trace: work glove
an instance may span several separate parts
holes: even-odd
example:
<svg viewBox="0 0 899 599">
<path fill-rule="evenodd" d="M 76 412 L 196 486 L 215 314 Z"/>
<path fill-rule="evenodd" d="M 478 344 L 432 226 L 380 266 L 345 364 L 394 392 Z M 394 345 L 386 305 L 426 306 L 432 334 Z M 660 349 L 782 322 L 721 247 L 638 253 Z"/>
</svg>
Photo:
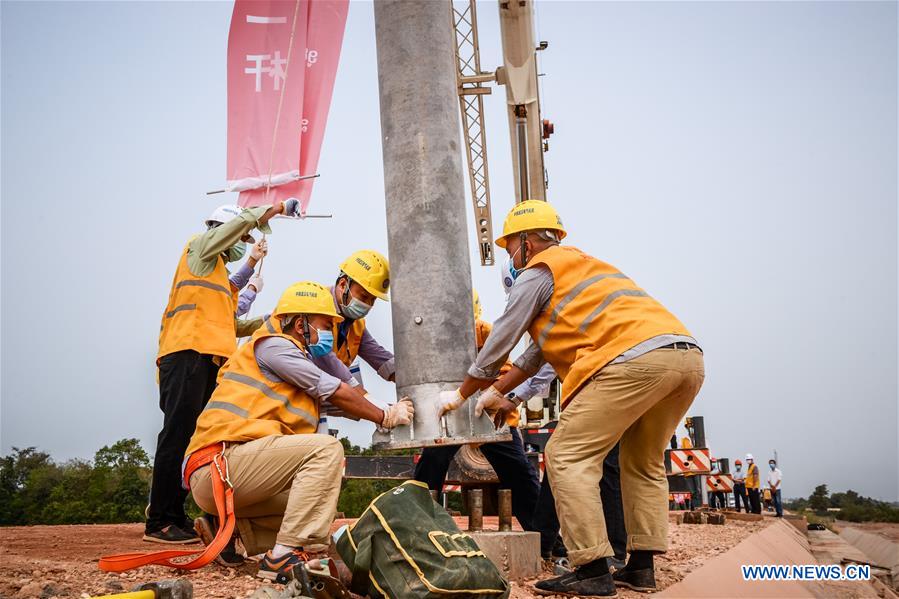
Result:
<svg viewBox="0 0 899 599">
<path fill-rule="evenodd" d="M 290 198 L 282 203 L 282 215 L 296 218 L 302 216 L 300 202 L 295 198 Z"/>
<path fill-rule="evenodd" d="M 441 416 L 450 411 L 457 409 L 465 402 L 466 398 L 463 397 L 458 389 L 450 391 L 443 391 L 438 394 L 439 414 Z"/>
<path fill-rule="evenodd" d="M 263 239 L 251 246 L 250 256 L 257 261 L 261 260 L 263 258 L 267 255 L 267 240 Z"/>
<path fill-rule="evenodd" d="M 256 274 L 249 279 L 248 285 L 253 287 L 257 293 L 261 293 L 263 286 L 263 280 L 262 275 Z"/>
<path fill-rule="evenodd" d="M 480 417 L 486 409 L 488 414 L 492 415 L 498 410 L 506 406 L 507 401 L 503 394 L 498 391 L 494 386 L 490 386 L 489 388 L 481 392 L 476 404 L 474 412 L 475 416 Z"/>
<path fill-rule="evenodd" d="M 414 415 L 414 408 L 411 399 L 403 397 L 400 401 L 387 407 L 384 411 L 384 415 L 381 424 L 381 428 L 389 430 L 402 425 L 407 425 L 411 423 Z"/>
</svg>

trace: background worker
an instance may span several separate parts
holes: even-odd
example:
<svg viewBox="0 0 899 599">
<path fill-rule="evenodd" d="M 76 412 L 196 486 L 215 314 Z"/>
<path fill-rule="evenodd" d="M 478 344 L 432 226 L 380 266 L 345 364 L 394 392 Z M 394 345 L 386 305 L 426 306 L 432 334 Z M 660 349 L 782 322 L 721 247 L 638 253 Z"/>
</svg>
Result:
<svg viewBox="0 0 899 599">
<path fill-rule="evenodd" d="M 332 325 L 342 318 L 336 312 L 330 290 L 312 281 L 293 284 L 283 293 L 275 310 L 228 362 L 219 375 L 217 388 L 200 416 L 185 455 L 185 478 L 198 505 L 206 511 L 216 511 L 211 480 L 216 475 L 204 457 L 223 452 L 234 491 L 234 504 L 238 534 L 249 555 L 266 552 L 257 575 L 271 580 L 288 575 L 292 567 L 326 551 L 329 541 L 329 527 L 335 515 L 341 480 L 343 447 L 335 437 L 317 434 L 319 403 L 325 399 L 350 414 L 387 429 L 411 422 L 414 411 L 410 400 L 402 400 L 383 410 L 362 399 L 350 386 L 316 367 L 310 358 L 322 356 L 333 349 Z M 197 528 L 211 535 L 218 527 L 205 517 L 197 520 Z M 204 534 L 207 545 L 213 540 Z"/>
<path fill-rule="evenodd" d="M 767 481 L 771 494 L 777 518 L 783 516 L 782 496 L 781 493 L 782 471 L 777 467 L 776 461 L 772 458 L 769 462 L 769 472 L 767 476 Z"/>
<path fill-rule="evenodd" d="M 388 261 L 381 253 L 371 250 L 360 250 L 349 256 L 340 266 L 340 272 L 331 291 L 335 308 L 344 319 L 335 324 L 332 333 L 335 339 L 333 352 L 314 359 L 315 364 L 324 371 L 357 389 L 361 397 L 367 392 L 349 369 L 358 356 L 369 364 L 384 380 L 393 381 L 395 377 L 394 354 L 379 344 L 366 327 L 365 318 L 373 307 L 377 299 L 388 300 L 390 278 Z M 326 413 L 333 415 L 343 414 L 327 403 L 324 407 Z"/>
<path fill-rule="evenodd" d="M 576 249 L 558 245 L 566 234 L 558 213 L 545 201 L 526 201 L 514 206 L 505 220 L 502 237 L 496 241 L 511 257 L 510 273 L 515 280 L 504 314 L 495 322 L 493 332 L 459 389 L 439 394 L 443 412 L 457 408 L 479 389 L 486 389 L 479 396 L 475 412 L 497 409 L 496 423 L 517 407 L 504 394 L 537 372 L 544 361 L 550 363 L 563 381 L 562 415 L 545 452 L 564 540 L 575 572 L 536 583 L 541 592 L 594 596 L 615 594 L 615 584 L 639 590 L 654 590 L 653 554 L 667 550 L 667 482 L 662 454 L 669 438 L 691 404 L 704 379 L 703 355 L 682 323 L 617 269 Z M 622 493 L 630 556 L 625 568 L 611 576 L 606 558 L 615 555 L 607 536 L 600 497 L 596 489 L 602 477 L 604 459 L 619 440 Z M 498 382 L 493 382 L 501 364 L 527 329 L 534 343 Z"/>
<path fill-rule="evenodd" d="M 183 456 L 199 415 L 214 389 L 219 368 L 237 349 L 236 337 L 249 336 L 262 320 L 236 321 L 237 285 L 232 286 L 225 264 L 240 261 L 246 250 L 246 243 L 254 240 L 249 234 L 253 227 L 270 234 L 268 221 L 277 214 L 298 216 L 299 204 L 295 199 L 269 207 L 260 207 L 244 210 L 232 205 L 219 207 L 206 222 L 207 230 L 189 240 L 182 252 L 174 277 L 167 305 L 162 317 L 157 358 L 160 394 L 160 407 L 164 414 L 163 426 L 157 441 L 144 540 L 162 543 L 188 543 L 197 540 L 184 510 L 187 492 L 181 487 L 181 468 Z"/>
<path fill-rule="evenodd" d="M 258 294 L 263 290 L 263 279 L 260 274 L 255 273 L 254 269 L 258 262 L 268 254 L 267 240 L 263 239 L 254 244 L 250 249 L 250 254 L 248 259 L 235 274 L 229 277 L 232 287 L 243 290 L 238 298 L 236 314 L 240 317 L 248 313 Z"/>
<path fill-rule="evenodd" d="M 727 506 L 726 493 L 715 484 L 716 489 L 709 494 L 709 504 L 710 508 L 724 510 Z M 710 476 L 719 476 L 721 473 L 717 458 L 710 457 L 711 465 Z"/>
<path fill-rule="evenodd" d="M 518 428 L 520 416 L 517 409 L 508 414 L 506 419 L 512 439 L 508 441 L 482 444 L 479 448 L 496 473 L 502 489 L 511 489 L 512 509 L 514 515 L 524 530 L 534 530 L 533 518 L 540 491 L 540 482 L 536 471 L 526 456 Z M 436 490 L 440 497 L 450 464 L 461 446 L 452 445 L 424 448 L 415 467 L 414 478 L 428 485 L 429 489 Z M 492 326 L 482 319 L 482 310 L 476 290 L 473 294 L 473 308 L 475 316 L 476 342 L 478 350 L 483 347 L 492 330 Z M 520 389 L 522 393 L 530 392 L 530 387 Z"/>
<path fill-rule="evenodd" d="M 735 468 L 733 473 L 734 487 L 734 494 L 735 510 L 740 513 L 742 505 L 746 513 L 750 513 L 750 506 L 748 499 L 745 482 L 746 474 L 742 467 L 742 461 L 736 458 L 735 463 Z"/>
<path fill-rule="evenodd" d="M 747 469 L 745 479 L 745 484 L 752 513 L 761 514 L 760 483 L 760 479 L 758 467 L 754 462 L 752 454 L 746 454 L 745 459 L 747 465 Z"/>
</svg>

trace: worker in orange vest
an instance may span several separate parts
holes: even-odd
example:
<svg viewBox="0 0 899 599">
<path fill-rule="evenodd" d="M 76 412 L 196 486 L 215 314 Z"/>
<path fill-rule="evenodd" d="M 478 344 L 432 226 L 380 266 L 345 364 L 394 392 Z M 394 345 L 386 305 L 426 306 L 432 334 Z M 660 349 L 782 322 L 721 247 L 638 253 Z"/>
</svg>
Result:
<svg viewBox="0 0 899 599">
<path fill-rule="evenodd" d="M 758 466 L 754 463 L 754 459 L 752 454 L 747 453 L 745 457 L 747 465 L 747 470 L 745 480 L 745 484 L 752 513 L 761 514 L 760 481 L 760 476 Z"/>
<path fill-rule="evenodd" d="M 515 280 L 504 314 L 494 323 L 494 329 L 459 389 L 440 393 L 441 411 L 456 409 L 482 388 L 475 411 L 497 410 L 497 423 L 518 406 L 504 395 L 549 362 L 563 382 L 561 418 L 546 451 L 547 465 L 556 496 L 562 535 L 576 572 L 536 583 L 540 592 L 594 596 L 615 594 L 615 585 L 641 590 L 655 590 L 653 554 L 668 550 L 667 480 L 662 456 L 669 438 L 690 407 L 704 379 L 703 353 L 682 323 L 619 270 L 572 247 L 559 245 L 566 232 L 557 211 L 547 202 L 529 200 L 516 205 L 507 216 L 498 243 L 511 257 L 510 274 Z M 606 558 L 614 554 L 607 537 L 597 486 L 601 480 L 603 459 L 619 440 L 622 491 L 630 556 L 625 568 L 610 575 Z M 499 367 L 527 330 L 534 342 L 499 381 L 493 382 Z"/>
<path fill-rule="evenodd" d="M 160 407 L 164 414 L 163 426 L 157 440 L 144 540 L 168 544 L 192 543 L 198 540 L 184 511 L 184 503 L 187 494 L 180 483 L 182 459 L 197 418 L 213 391 L 219 367 L 237 350 L 236 338 L 248 335 L 260 324 L 261 320 L 237 321 L 238 304 L 237 285 L 232 285 L 226 265 L 240 260 L 252 238 L 250 231 L 255 228 L 270 234 L 268 221 L 277 214 L 296 215 L 300 205 L 295 199 L 284 203 L 242 210 L 236 206 L 228 205 L 218 208 L 206 222 L 207 231 L 191 238 L 182 251 L 161 323 L 157 359 L 160 395 Z"/>
<path fill-rule="evenodd" d="M 216 390 L 197 420 L 196 428 L 185 453 L 184 482 L 202 509 L 226 518 L 218 509 L 213 478 L 223 472 L 233 490 L 233 508 L 237 532 L 249 556 L 265 552 L 257 575 L 263 578 L 282 581 L 288 578 L 293 567 L 326 552 L 341 485 L 343 445 L 333 436 L 317 434 L 320 402 L 327 400 L 351 415 L 366 419 L 385 429 L 409 424 L 415 412 L 408 398 L 382 409 L 363 399 L 349 385 L 317 368 L 310 358 L 327 354 L 333 349 L 332 324 L 342 318 L 336 311 L 330 290 L 314 282 L 295 283 L 283 293 L 275 309 L 242 347 L 231 357 L 219 373 Z M 217 520 L 204 516 L 195 523 L 207 547 L 212 544 L 219 528 Z"/>
</svg>

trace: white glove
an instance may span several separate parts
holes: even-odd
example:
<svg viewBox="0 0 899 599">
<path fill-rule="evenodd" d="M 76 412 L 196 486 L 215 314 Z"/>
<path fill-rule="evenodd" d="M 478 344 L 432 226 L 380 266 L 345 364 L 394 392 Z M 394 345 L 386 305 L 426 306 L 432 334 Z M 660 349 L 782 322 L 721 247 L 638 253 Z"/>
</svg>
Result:
<svg viewBox="0 0 899 599">
<path fill-rule="evenodd" d="M 258 261 L 267 255 L 267 240 L 263 239 L 253 245 L 250 250 L 250 257 Z"/>
<path fill-rule="evenodd" d="M 411 399 L 403 397 L 400 401 L 387 407 L 384 411 L 384 415 L 381 423 L 381 427 L 388 430 L 398 426 L 411 424 L 414 413 L 414 408 Z"/>
<path fill-rule="evenodd" d="M 257 293 L 261 293 L 263 286 L 263 279 L 261 275 L 257 274 L 252 276 L 249 280 L 248 285 L 254 287 Z"/>
<path fill-rule="evenodd" d="M 438 394 L 439 411 L 439 415 L 442 416 L 447 412 L 457 409 L 467 400 L 461 394 L 458 389 L 450 391 L 443 391 Z"/>
<path fill-rule="evenodd" d="M 282 203 L 282 214 L 289 217 L 302 217 L 300 202 L 295 198 L 290 198 Z"/>
<path fill-rule="evenodd" d="M 486 409 L 491 414 L 497 410 L 506 407 L 508 400 L 494 386 L 490 386 L 489 388 L 481 392 L 476 404 L 474 412 L 476 417 L 480 417 Z"/>
</svg>

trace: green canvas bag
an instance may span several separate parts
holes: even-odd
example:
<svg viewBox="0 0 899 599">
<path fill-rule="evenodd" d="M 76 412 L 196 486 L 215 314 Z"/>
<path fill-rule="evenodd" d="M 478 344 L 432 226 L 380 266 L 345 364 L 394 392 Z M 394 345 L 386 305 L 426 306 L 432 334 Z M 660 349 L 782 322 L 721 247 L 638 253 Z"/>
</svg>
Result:
<svg viewBox="0 0 899 599">
<path fill-rule="evenodd" d="M 433 501 L 425 484 L 415 481 L 407 481 L 374 499 L 356 522 L 339 536 L 336 545 L 343 560 L 353 573 L 351 591 L 377 598 L 403 599 L 426 598 L 466 599 L 506 599 L 510 592 L 508 584 L 494 564 L 489 560 L 470 536 L 460 531 L 451 517 L 440 505 Z"/>
</svg>

